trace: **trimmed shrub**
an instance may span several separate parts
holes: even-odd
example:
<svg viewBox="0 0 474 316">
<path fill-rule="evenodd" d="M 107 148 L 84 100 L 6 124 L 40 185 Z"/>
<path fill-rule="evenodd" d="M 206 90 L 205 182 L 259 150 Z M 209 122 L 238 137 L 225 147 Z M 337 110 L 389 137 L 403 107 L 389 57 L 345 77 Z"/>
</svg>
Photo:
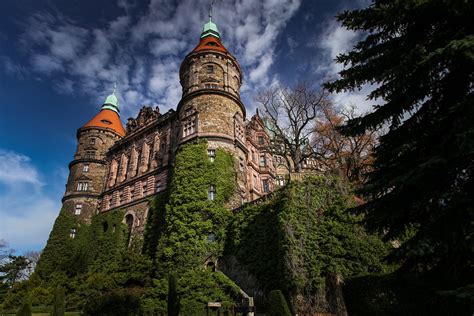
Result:
<svg viewBox="0 0 474 316">
<path fill-rule="evenodd" d="M 91 297 L 86 303 L 83 310 L 83 315 L 87 315 L 94 316 L 92 315 L 113 316 L 117 315 L 126 316 L 132 316 L 143 315 L 143 311 L 139 294 L 130 289 L 120 289 L 116 290 L 113 290 L 103 295 Z"/>
<path fill-rule="evenodd" d="M 266 315 L 269 316 L 291 316 L 291 313 L 286 300 L 283 294 L 280 290 L 274 290 L 269 292 L 267 306 L 267 310 Z"/>
</svg>

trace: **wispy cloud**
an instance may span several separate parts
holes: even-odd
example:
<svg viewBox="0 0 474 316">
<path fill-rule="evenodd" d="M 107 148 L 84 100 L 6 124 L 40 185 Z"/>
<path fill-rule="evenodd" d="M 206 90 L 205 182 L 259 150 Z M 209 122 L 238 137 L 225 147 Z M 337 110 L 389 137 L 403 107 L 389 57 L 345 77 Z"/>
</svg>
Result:
<svg viewBox="0 0 474 316">
<path fill-rule="evenodd" d="M 117 6 L 122 9 L 122 15 L 112 18 L 109 23 L 100 27 L 92 27 L 80 25 L 70 18 L 57 13 L 53 15 L 47 12 L 37 12 L 29 17 L 20 40 L 21 45 L 28 54 L 31 68 L 37 75 L 46 77 L 52 81 L 55 89 L 64 94 L 79 93 L 89 95 L 95 105 L 101 102 L 104 96 L 109 93 L 113 82 L 118 83 L 124 116 L 135 115 L 138 108 L 144 104 L 159 105 L 164 110 L 175 107 L 181 96 L 178 73 L 180 64 L 185 55 L 197 44 L 201 28 L 207 17 L 208 0 L 185 0 L 177 2 L 169 0 L 151 0 L 146 10 L 135 15 L 136 2 L 117 0 Z M 275 79 L 271 68 L 273 64 L 277 37 L 300 6 L 301 0 L 266 0 L 260 1 L 244 0 L 242 1 L 221 1 L 214 7 L 214 18 L 222 34 L 224 44 L 238 59 L 245 73 L 245 89 L 242 94 L 251 96 L 255 90 L 263 87 Z"/>
<path fill-rule="evenodd" d="M 333 80 L 339 77 L 338 73 L 343 69 L 343 65 L 335 62 L 335 60 L 338 55 L 349 52 L 361 38 L 361 34 L 347 29 L 338 22 L 332 17 L 324 22 L 323 31 L 315 36 L 314 40 L 310 44 L 314 49 L 318 51 L 317 57 L 312 62 L 312 68 L 314 72 L 326 80 Z M 359 113 L 364 113 L 371 110 L 373 101 L 367 100 L 367 95 L 373 90 L 374 86 L 368 85 L 358 91 L 348 92 L 342 92 L 334 95 L 334 102 L 339 106 L 346 107 L 350 105 L 355 105 Z M 370 1 L 366 0 L 358 0 L 347 4 L 343 9 L 348 9 L 358 7 L 365 7 L 369 5 Z"/>
<path fill-rule="evenodd" d="M 4 239 L 14 248 L 22 251 L 30 249 L 38 249 L 44 246 L 60 207 L 60 203 L 47 196 L 43 191 L 43 184 L 38 171 L 33 164 L 30 158 L 22 154 L 10 151 L 0 149 L 0 216 L 2 219 L 0 222 L 0 239 Z"/>
</svg>

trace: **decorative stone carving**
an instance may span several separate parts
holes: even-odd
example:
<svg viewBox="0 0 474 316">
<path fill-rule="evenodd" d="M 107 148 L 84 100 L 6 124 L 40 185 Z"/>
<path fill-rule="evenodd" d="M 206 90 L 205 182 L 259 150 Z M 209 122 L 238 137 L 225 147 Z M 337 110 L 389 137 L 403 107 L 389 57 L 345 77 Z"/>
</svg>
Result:
<svg viewBox="0 0 474 316">
<path fill-rule="evenodd" d="M 144 126 L 148 125 L 150 122 L 155 120 L 159 117 L 161 116 L 160 111 L 158 106 L 154 109 L 151 108 L 153 107 L 143 106 L 140 111 L 136 119 L 132 118 L 129 118 L 126 126 L 127 132 L 128 133 L 132 132 L 139 129 Z"/>
</svg>

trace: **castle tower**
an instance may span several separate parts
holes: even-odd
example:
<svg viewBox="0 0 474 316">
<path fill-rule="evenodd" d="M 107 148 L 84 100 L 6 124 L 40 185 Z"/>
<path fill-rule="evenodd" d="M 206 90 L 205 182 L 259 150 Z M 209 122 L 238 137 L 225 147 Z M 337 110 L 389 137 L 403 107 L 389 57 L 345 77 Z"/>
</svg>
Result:
<svg viewBox="0 0 474 316">
<path fill-rule="evenodd" d="M 236 59 L 224 46 L 221 41 L 221 37 L 216 24 L 212 20 L 212 16 L 210 13 L 208 22 L 204 25 L 201 35 L 199 44 L 185 58 L 180 67 L 180 79 L 183 95 L 177 109 L 181 127 L 179 138 L 179 144 L 198 138 L 207 138 L 209 146 L 209 153 L 212 157 L 215 148 L 225 148 L 235 155 L 238 174 L 238 182 L 241 192 L 241 200 L 245 201 L 247 196 L 245 169 L 247 165 L 247 154 L 244 123 L 246 114 L 245 107 L 240 99 L 240 88 L 242 81 L 242 71 Z"/>
<path fill-rule="evenodd" d="M 69 175 L 66 187 L 66 191 L 62 199 L 63 209 L 83 219 L 86 223 L 90 223 L 92 215 L 97 212 L 99 204 L 99 196 L 102 191 L 105 180 L 107 167 L 106 162 L 106 153 L 111 146 L 125 135 L 125 131 L 121 123 L 119 115 L 119 103 L 114 91 L 113 93 L 107 97 L 99 113 L 82 127 L 77 130 L 77 148 L 73 159 L 69 165 Z"/>
</svg>

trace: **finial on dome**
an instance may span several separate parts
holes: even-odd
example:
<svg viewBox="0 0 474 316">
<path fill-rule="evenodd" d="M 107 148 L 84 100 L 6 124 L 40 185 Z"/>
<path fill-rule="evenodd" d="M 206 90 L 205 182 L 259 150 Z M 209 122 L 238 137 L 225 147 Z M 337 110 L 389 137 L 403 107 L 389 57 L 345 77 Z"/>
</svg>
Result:
<svg viewBox="0 0 474 316">
<path fill-rule="evenodd" d="M 212 20 L 212 11 L 215 0 L 211 0 L 210 2 L 209 15 L 209 20 L 204 26 L 202 31 L 201 38 L 203 38 L 209 36 L 213 36 L 219 39 L 220 39 L 220 35 L 217 26 Z"/>
<path fill-rule="evenodd" d="M 107 96 L 107 97 L 102 107 L 102 109 L 108 109 L 114 111 L 119 114 L 120 113 L 119 102 L 118 97 L 117 99 L 116 92 L 117 86 L 116 82 L 114 82 L 112 95 Z"/>
</svg>

